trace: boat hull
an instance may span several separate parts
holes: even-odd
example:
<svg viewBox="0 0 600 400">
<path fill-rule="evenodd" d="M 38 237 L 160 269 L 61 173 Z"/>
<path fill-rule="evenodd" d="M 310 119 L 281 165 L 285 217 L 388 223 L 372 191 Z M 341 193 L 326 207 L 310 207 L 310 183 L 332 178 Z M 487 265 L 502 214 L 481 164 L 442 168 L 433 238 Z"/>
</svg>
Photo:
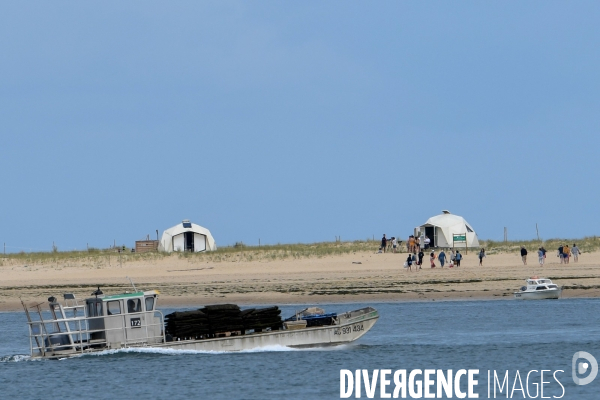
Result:
<svg viewBox="0 0 600 400">
<path fill-rule="evenodd" d="M 358 339 L 371 329 L 379 316 L 345 324 L 292 330 L 284 330 L 230 337 L 200 340 L 177 341 L 158 344 L 151 347 L 181 350 L 210 351 L 220 352 L 229 351 L 240 351 L 278 346 L 296 348 L 303 348 L 333 346 L 349 343 Z"/>
<path fill-rule="evenodd" d="M 514 292 L 515 299 L 524 300 L 533 300 L 552 299 L 556 299 L 560 298 L 561 293 L 563 289 L 555 289 L 551 290 L 531 291 Z"/>
<path fill-rule="evenodd" d="M 108 343 L 102 345 L 84 342 L 84 346 L 64 344 L 54 349 L 47 348 L 43 354 L 32 352 L 32 357 L 53 359 L 70 357 L 116 349 L 137 348 L 149 348 L 219 352 L 231 352 L 273 347 L 277 346 L 295 348 L 304 348 L 334 346 L 353 342 L 368 332 L 374 325 L 379 317 L 378 311 L 371 307 L 366 307 L 361 309 L 347 312 L 337 316 L 334 325 L 321 326 L 298 329 L 279 330 L 242 335 L 207 339 L 198 339 L 167 341 L 162 339 L 158 342 L 116 343 Z M 67 337 L 66 333 L 60 335 Z"/>
</svg>

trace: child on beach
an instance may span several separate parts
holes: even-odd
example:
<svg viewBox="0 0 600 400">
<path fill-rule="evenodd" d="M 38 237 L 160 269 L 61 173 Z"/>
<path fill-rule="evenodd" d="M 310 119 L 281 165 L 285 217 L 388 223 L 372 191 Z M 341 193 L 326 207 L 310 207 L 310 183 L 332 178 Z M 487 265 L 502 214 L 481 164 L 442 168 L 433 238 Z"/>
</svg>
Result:
<svg viewBox="0 0 600 400">
<path fill-rule="evenodd" d="M 435 264 L 434 262 L 436 258 L 435 252 L 433 250 L 430 255 L 430 262 L 431 268 L 435 268 Z"/>
<path fill-rule="evenodd" d="M 409 254 L 406 260 L 407 268 L 408 271 L 412 271 L 412 262 L 413 264 L 412 256 L 413 255 Z"/>
</svg>

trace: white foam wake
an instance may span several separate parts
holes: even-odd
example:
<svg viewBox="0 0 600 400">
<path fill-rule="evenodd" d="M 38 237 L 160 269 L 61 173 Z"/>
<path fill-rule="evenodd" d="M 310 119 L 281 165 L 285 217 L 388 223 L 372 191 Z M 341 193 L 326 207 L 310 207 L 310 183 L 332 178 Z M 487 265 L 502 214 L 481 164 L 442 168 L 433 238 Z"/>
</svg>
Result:
<svg viewBox="0 0 600 400">
<path fill-rule="evenodd" d="M 271 352 L 300 351 L 296 349 L 279 345 L 273 345 L 262 347 L 238 351 L 220 351 L 198 350 L 163 348 L 149 347 L 135 347 L 119 349 L 114 349 L 91 353 L 87 353 L 86 355 L 91 355 L 98 356 L 119 354 L 128 353 L 158 354 L 165 355 L 184 355 L 188 354 L 192 355 L 199 354 L 231 354 L 250 353 Z"/>
<path fill-rule="evenodd" d="M 343 345 L 331 347 L 301 348 L 292 348 L 280 345 L 272 345 L 237 351 L 223 351 L 201 350 L 178 349 L 149 347 L 137 347 L 118 349 L 114 349 L 91 353 L 87 353 L 86 355 L 95 356 L 100 356 L 131 353 L 148 354 L 173 355 L 224 354 L 238 354 L 253 353 L 276 352 L 290 352 L 313 351 L 323 351 L 346 350 L 352 346 L 350 345 Z"/>
<path fill-rule="evenodd" d="M 0 362 L 15 362 L 28 361 L 32 358 L 28 355 L 12 355 L 10 356 L 0 356 Z"/>
</svg>

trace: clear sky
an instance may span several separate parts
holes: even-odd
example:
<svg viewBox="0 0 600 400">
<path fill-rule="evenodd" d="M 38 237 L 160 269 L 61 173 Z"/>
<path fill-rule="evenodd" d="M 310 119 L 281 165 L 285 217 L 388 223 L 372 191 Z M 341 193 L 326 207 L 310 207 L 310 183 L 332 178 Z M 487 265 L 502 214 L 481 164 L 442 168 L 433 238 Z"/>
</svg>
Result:
<svg viewBox="0 0 600 400">
<path fill-rule="evenodd" d="M 128 245 L 187 219 L 211 229 L 218 245 L 292 242 L 365 239 L 385 233 L 406 238 L 415 226 L 445 209 L 465 217 L 483 239 L 501 240 L 506 226 L 511 239 L 533 239 L 537 222 L 542 238 L 599 235 L 600 3 L 596 1 L 478 1 L 270 2 L 196 1 L 60 2 L 33 1 L 0 3 L 0 239 L 9 249 L 50 250 L 54 240 L 60 250 L 106 247 L 116 242 Z"/>
</svg>

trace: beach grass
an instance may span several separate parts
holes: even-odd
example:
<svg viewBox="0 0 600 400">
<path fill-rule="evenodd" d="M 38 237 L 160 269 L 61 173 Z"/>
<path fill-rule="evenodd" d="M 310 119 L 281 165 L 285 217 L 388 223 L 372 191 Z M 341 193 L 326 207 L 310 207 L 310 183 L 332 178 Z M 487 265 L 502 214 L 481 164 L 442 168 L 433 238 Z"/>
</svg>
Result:
<svg viewBox="0 0 600 400">
<path fill-rule="evenodd" d="M 300 243 L 292 244 L 278 244 L 255 246 L 251 246 L 240 243 L 230 246 L 219 247 L 216 251 L 197 253 L 182 252 L 168 253 L 159 252 L 131 253 L 129 248 L 120 253 L 115 249 L 103 249 L 91 248 L 87 250 L 79 251 L 23 252 L 15 253 L 9 253 L 0 258 L 0 266 L 20 264 L 31 265 L 54 265 L 67 267 L 71 264 L 95 266 L 100 269 L 102 266 L 123 264 L 132 261 L 150 261 L 162 259 L 166 257 L 176 257 L 196 262 L 272 261 L 291 259 L 316 258 L 330 257 L 354 253 L 373 253 L 379 251 L 379 241 L 368 240 L 324 242 L 305 244 Z M 519 241 L 507 241 L 480 240 L 480 247 L 486 248 L 486 254 L 517 253 L 523 245 L 531 252 L 536 251 L 540 246 L 544 246 L 549 252 L 555 252 L 560 245 L 567 244 L 571 247 L 575 242 L 583 253 L 600 250 L 600 237 L 593 236 L 577 239 L 558 239 Z M 400 252 L 406 252 L 406 248 L 403 243 L 399 248 Z"/>
</svg>

